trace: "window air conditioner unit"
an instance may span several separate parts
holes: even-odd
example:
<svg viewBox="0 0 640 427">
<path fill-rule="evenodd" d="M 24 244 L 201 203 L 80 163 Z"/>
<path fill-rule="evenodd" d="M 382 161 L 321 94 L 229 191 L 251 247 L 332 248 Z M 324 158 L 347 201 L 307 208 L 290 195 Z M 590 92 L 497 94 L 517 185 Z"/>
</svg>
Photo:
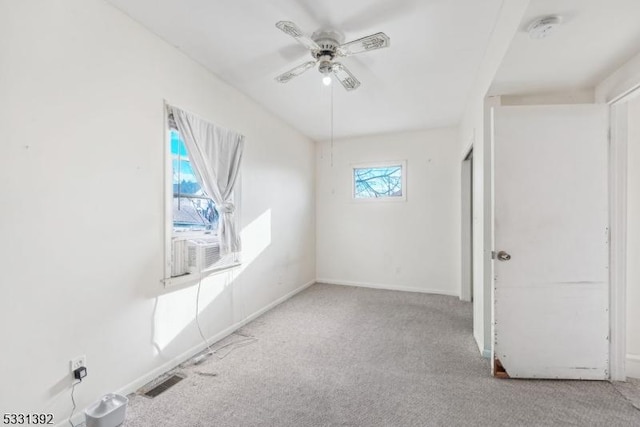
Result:
<svg viewBox="0 0 640 427">
<path fill-rule="evenodd" d="M 221 258 L 219 241 L 212 239 L 198 239 L 187 241 L 187 249 L 188 269 L 190 273 L 199 273 L 207 270 L 213 267 Z"/>
<path fill-rule="evenodd" d="M 172 241 L 171 254 L 172 258 L 171 267 L 171 277 L 175 277 L 183 275 L 189 272 L 186 246 L 187 242 L 184 240 L 176 239 Z"/>
</svg>

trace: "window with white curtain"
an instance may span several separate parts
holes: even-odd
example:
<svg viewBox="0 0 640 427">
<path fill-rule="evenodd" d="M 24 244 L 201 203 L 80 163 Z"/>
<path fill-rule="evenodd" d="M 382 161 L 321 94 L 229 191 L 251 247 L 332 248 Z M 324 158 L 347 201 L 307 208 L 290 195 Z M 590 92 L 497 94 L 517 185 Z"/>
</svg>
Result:
<svg viewBox="0 0 640 427">
<path fill-rule="evenodd" d="M 219 127 L 192 114 L 167 105 L 167 173 L 166 179 L 167 185 L 165 213 L 166 217 L 165 284 L 181 283 L 200 278 L 206 274 L 235 266 L 240 263 L 240 239 L 238 227 L 240 166 L 244 141 L 244 137 L 236 132 Z"/>
</svg>

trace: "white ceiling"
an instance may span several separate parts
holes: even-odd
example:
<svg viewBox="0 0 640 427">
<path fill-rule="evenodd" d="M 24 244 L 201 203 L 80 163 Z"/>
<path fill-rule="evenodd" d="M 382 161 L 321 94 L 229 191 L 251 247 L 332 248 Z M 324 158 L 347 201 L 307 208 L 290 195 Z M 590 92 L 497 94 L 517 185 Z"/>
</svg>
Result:
<svg viewBox="0 0 640 427">
<path fill-rule="evenodd" d="M 496 75 L 490 93 L 503 95 L 516 94 L 521 95 L 592 88 L 614 70 L 640 51 L 640 0 L 532 0 L 524 17 L 519 31 L 516 35 Z M 531 39 L 526 31 L 529 24 L 536 18 L 550 14 L 557 14 L 563 16 L 563 23 L 548 38 L 537 40 Z"/>
<path fill-rule="evenodd" d="M 226 81 L 311 138 L 324 141 L 330 137 L 330 89 L 322 85 L 320 72 L 312 69 L 286 84 L 275 83 L 274 77 L 312 58 L 306 49 L 274 26 L 278 20 L 291 20 L 309 35 L 320 28 L 342 31 L 347 42 L 382 30 L 391 38 L 391 47 L 346 58 L 342 61 L 362 83 L 359 89 L 348 93 L 338 84 L 334 88 L 335 138 L 456 125 L 460 120 L 501 4 L 500 0 L 247 0 L 107 0 Z"/>
</svg>

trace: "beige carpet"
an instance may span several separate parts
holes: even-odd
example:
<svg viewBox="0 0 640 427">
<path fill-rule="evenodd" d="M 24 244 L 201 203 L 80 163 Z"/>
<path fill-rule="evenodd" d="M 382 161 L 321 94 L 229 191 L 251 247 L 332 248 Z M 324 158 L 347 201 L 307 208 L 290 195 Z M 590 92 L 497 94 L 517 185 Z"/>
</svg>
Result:
<svg viewBox="0 0 640 427">
<path fill-rule="evenodd" d="M 619 393 L 633 405 L 636 409 L 640 410 L 640 379 L 633 378 L 629 378 L 626 382 L 613 382 L 614 386 Z"/>
<path fill-rule="evenodd" d="M 252 322 L 213 347 L 220 350 L 200 365 L 185 364 L 179 371 L 188 377 L 155 399 L 132 395 L 125 427 L 265 426 L 542 426 L 561 425 L 584 426 L 640 426 L 640 412 L 609 382 L 499 380 L 490 376 L 488 361 L 480 357 L 472 336 L 472 306 L 452 297 L 317 284 Z"/>
</svg>

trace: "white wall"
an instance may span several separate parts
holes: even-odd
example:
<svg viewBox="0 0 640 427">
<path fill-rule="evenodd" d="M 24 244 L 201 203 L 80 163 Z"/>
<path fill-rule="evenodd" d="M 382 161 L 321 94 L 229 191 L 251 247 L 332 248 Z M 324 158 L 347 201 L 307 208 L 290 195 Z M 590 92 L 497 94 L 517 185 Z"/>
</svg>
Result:
<svg viewBox="0 0 640 427">
<path fill-rule="evenodd" d="M 628 158 L 627 183 L 628 187 L 627 196 L 627 297 L 626 303 L 627 315 L 626 345 L 627 349 L 627 376 L 640 378 L 640 265 L 638 261 L 640 257 L 640 97 L 637 96 L 628 103 L 629 120 L 628 125 Z"/>
<path fill-rule="evenodd" d="M 456 142 L 456 129 L 439 129 L 427 131 L 373 136 L 334 141 L 333 154 L 329 143 L 317 144 L 317 269 L 318 281 L 331 283 L 359 285 L 392 289 L 459 295 L 460 277 L 460 173 L 456 165 L 459 149 Z M 351 189 L 351 164 L 392 161 L 407 160 L 407 201 L 381 202 L 353 202 Z"/>
<path fill-rule="evenodd" d="M 595 97 L 597 102 L 610 102 L 618 99 L 622 97 L 640 86 L 640 53 L 638 53 L 622 66 L 612 73 L 596 86 L 595 91 Z"/>
<path fill-rule="evenodd" d="M 537 93 L 522 95 L 500 95 L 501 105 L 505 106 L 526 105 L 545 105 L 568 104 L 593 104 L 595 101 L 595 94 L 593 89 L 582 89 L 574 90 L 557 92 L 541 93 Z"/>
<path fill-rule="evenodd" d="M 240 270 L 211 277 L 203 283 L 200 320 L 207 337 L 228 333 L 237 323 L 315 279 L 315 144 L 118 11 L 100 0 L 0 2 L 0 55 L 0 127 L 3 133 L 0 179 L 1 286 L 0 291 L 0 412 L 53 412 L 57 422 L 63 423 L 71 410 L 69 360 L 86 353 L 89 377 L 75 389 L 79 411 L 105 393 L 117 390 L 129 391 L 197 350 L 202 344 L 194 324 L 195 286 L 165 291 L 163 287 L 164 171 L 163 99 L 219 124 L 242 132 L 247 138 L 243 169 L 241 224 L 243 228 L 245 264 Z"/>
</svg>

